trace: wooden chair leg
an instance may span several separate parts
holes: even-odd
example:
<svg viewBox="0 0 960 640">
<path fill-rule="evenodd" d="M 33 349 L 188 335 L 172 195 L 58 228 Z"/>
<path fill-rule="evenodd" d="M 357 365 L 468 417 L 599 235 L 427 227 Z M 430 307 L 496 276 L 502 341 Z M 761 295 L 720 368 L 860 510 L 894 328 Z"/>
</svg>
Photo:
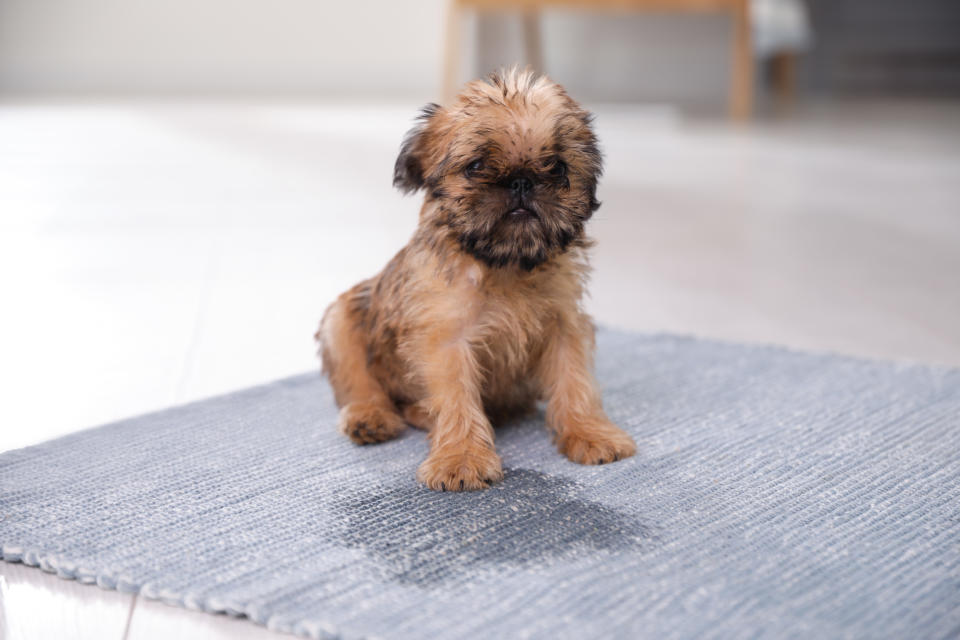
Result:
<svg viewBox="0 0 960 640">
<path fill-rule="evenodd" d="M 443 78 L 441 90 L 441 102 L 448 103 L 455 97 L 459 83 L 462 25 L 462 18 L 463 12 L 459 0 L 448 0 L 447 7 L 447 18 Z"/>
<path fill-rule="evenodd" d="M 543 55 L 542 42 L 540 24 L 540 13 L 538 9 L 532 8 L 524 11 L 522 15 L 523 27 L 524 48 L 526 61 L 534 70 L 541 73 L 545 73 L 545 65 Z"/>
<path fill-rule="evenodd" d="M 729 109 L 731 117 L 736 120 L 746 120 L 751 117 L 753 105 L 754 77 L 754 60 L 750 19 L 749 0 L 738 0 L 733 9 L 732 71 L 730 82 Z"/>
<path fill-rule="evenodd" d="M 774 93 L 777 103 L 781 106 L 789 106 L 793 101 L 796 89 L 796 54 L 792 52 L 783 52 L 773 56 L 771 60 L 771 77 Z"/>
</svg>

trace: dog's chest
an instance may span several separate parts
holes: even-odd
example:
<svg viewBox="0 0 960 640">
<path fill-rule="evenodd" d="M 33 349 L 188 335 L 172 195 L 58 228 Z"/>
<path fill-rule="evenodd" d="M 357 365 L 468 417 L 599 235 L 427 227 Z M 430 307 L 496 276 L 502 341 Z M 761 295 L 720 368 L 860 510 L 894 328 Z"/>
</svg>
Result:
<svg viewBox="0 0 960 640">
<path fill-rule="evenodd" d="M 476 289 L 478 311 L 473 333 L 479 359 L 485 370 L 495 377 L 510 378 L 526 374 L 531 363 L 542 349 L 544 341 L 557 315 L 557 299 L 543 283 L 535 281 L 495 281 L 484 283 Z"/>
</svg>

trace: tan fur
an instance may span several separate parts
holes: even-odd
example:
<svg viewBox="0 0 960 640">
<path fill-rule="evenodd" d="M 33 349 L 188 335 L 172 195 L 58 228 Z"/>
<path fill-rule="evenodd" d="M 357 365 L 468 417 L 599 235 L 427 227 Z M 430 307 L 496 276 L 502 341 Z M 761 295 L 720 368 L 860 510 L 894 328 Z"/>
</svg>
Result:
<svg viewBox="0 0 960 640">
<path fill-rule="evenodd" d="M 403 144 L 394 183 L 405 190 L 428 190 L 416 234 L 379 274 L 344 293 L 328 308 L 317 334 L 324 366 L 341 410 L 339 428 L 356 443 L 365 444 L 395 438 L 408 423 L 428 431 L 431 451 L 417 472 L 418 479 L 432 489 L 463 490 L 483 488 L 502 477 L 501 462 L 494 449 L 494 422 L 532 409 L 539 398 L 547 400 L 547 420 L 561 452 L 577 463 L 600 464 L 633 455 L 636 447 L 630 437 L 607 419 L 592 372 L 593 325 L 581 307 L 588 267 L 583 225 L 598 205 L 593 195 L 601 164 L 588 116 L 556 83 L 514 69 L 471 84 L 450 108 L 431 106 Z M 510 215 L 519 208 L 534 213 Z"/>
</svg>

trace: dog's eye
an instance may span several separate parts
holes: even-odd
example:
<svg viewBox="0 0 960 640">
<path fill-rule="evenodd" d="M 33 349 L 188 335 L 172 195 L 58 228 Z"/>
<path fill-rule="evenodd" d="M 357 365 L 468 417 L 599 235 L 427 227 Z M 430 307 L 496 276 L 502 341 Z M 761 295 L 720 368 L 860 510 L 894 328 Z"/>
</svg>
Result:
<svg viewBox="0 0 960 640">
<path fill-rule="evenodd" d="M 567 167 L 566 163 L 559 159 L 556 159 L 550 169 L 549 172 L 552 177 L 559 179 L 565 177 L 567 174 Z"/>
<path fill-rule="evenodd" d="M 484 164 L 482 159 L 477 159 L 473 161 L 466 167 L 465 172 L 468 177 L 472 177 L 476 175 L 483 170 Z"/>
</svg>

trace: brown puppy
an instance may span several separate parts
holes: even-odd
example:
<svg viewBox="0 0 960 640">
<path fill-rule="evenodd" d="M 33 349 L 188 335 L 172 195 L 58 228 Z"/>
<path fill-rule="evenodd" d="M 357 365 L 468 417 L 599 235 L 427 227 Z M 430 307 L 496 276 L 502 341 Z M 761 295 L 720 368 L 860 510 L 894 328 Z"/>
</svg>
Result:
<svg viewBox="0 0 960 640">
<path fill-rule="evenodd" d="M 592 372 L 594 328 L 580 305 L 589 268 L 584 225 L 599 205 L 594 196 L 602 162 L 588 113 L 578 106 L 559 85 L 526 71 L 509 70 L 469 84 L 451 106 L 428 105 L 404 141 L 395 168 L 394 185 L 407 192 L 425 189 L 426 195 L 414 237 L 379 274 L 344 293 L 327 309 L 318 332 L 323 364 L 341 410 L 338 427 L 357 444 L 373 443 L 395 438 L 409 423 L 429 431 L 430 453 L 419 469 L 417 478 L 434 490 L 482 489 L 503 476 L 490 421 L 532 409 L 537 399 L 547 400 L 546 418 L 561 452 L 576 463 L 599 464 L 634 455 L 634 441 L 606 417 Z"/>
</svg>

